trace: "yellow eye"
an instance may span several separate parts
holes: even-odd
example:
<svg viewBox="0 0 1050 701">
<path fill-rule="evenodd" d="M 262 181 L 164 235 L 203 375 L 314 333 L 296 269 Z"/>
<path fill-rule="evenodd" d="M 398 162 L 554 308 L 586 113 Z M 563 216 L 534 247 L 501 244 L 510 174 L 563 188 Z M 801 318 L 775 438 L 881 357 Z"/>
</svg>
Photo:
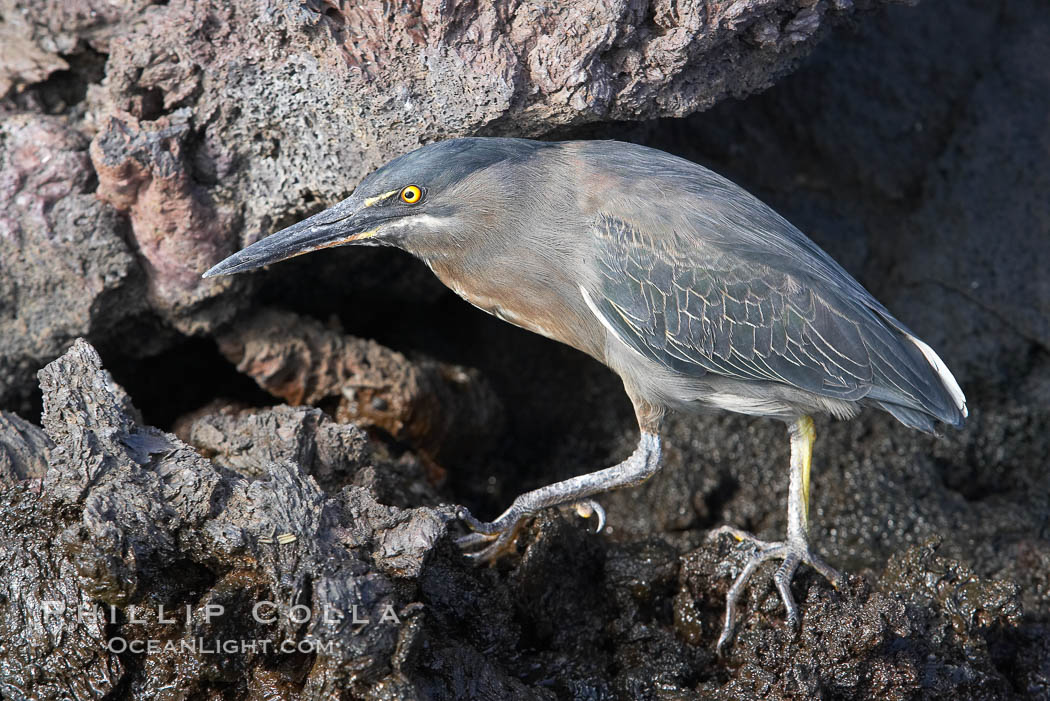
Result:
<svg viewBox="0 0 1050 701">
<path fill-rule="evenodd" d="M 407 204 L 416 204 L 422 199 L 422 191 L 418 186 L 410 185 L 402 189 L 400 193 L 400 199 Z"/>
</svg>

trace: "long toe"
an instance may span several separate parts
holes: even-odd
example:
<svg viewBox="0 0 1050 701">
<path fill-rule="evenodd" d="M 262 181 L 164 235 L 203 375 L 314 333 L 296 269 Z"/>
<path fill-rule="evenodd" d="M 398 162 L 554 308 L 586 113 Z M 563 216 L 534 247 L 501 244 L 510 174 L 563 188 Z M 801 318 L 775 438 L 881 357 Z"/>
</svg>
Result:
<svg viewBox="0 0 1050 701">
<path fill-rule="evenodd" d="M 479 546 L 489 544 L 499 536 L 495 535 L 489 535 L 473 532 L 457 538 L 455 542 L 458 547 L 465 551 L 469 551 L 473 550 Z"/>
<path fill-rule="evenodd" d="M 472 533 L 459 538 L 456 542 L 467 558 L 478 564 L 489 564 L 514 550 L 517 539 L 519 528 L 514 526 L 496 535 L 489 535 L 477 533 Z"/>
<path fill-rule="evenodd" d="M 483 522 L 477 519 L 464 507 L 459 507 L 457 515 L 473 532 L 455 539 L 457 546 L 464 552 L 465 556 L 477 563 L 490 563 L 513 550 L 519 532 L 528 515 L 522 515 L 510 509 L 493 522 Z"/>
<path fill-rule="evenodd" d="M 748 533 L 731 528 L 723 527 L 713 532 L 715 537 L 725 534 L 733 536 L 737 541 L 745 543 L 754 550 L 728 592 L 724 625 L 717 644 L 717 652 L 721 655 L 732 638 L 736 626 L 739 601 L 751 577 L 761 564 L 769 560 L 782 560 L 782 564 L 773 575 L 774 582 L 785 608 L 788 625 L 797 631 L 800 621 L 799 610 L 791 591 L 791 584 L 799 566 L 805 564 L 811 566 L 838 589 L 844 578 L 811 550 L 806 542 L 771 542 L 761 540 Z"/>
<path fill-rule="evenodd" d="M 479 551 L 468 553 L 466 556 L 475 562 L 481 564 L 488 564 L 494 562 L 510 552 L 514 549 L 517 538 L 517 531 L 507 531 L 496 538 L 491 544 Z"/>
<path fill-rule="evenodd" d="M 792 581 L 802 558 L 795 552 L 789 550 L 785 555 L 782 563 L 773 576 L 774 581 L 785 607 L 788 626 L 797 631 L 799 626 L 799 616 L 798 609 L 790 589 Z"/>
<path fill-rule="evenodd" d="M 809 565 L 829 581 L 836 590 L 840 590 L 845 583 L 845 579 L 841 573 L 836 569 L 832 567 L 822 558 L 816 554 L 810 551 L 809 559 L 803 562 Z"/>
<path fill-rule="evenodd" d="M 457 509 L 457 518 L 465 523 L 474 533 L 489 536 L 496 536 L 502 531 L 506 524 L 500 523 L 505 519 L 505 514 L 495 521 L 491 522 L 483 522 L 473 516 L 467 508 L 462 506 Z"/>
</svg>

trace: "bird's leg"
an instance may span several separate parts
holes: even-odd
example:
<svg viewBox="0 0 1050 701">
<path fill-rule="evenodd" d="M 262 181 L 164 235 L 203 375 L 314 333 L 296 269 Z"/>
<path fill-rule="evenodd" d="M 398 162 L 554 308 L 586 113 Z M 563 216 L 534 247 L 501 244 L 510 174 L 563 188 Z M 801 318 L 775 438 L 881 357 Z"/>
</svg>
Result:
<svg viewBox="0 0 1050 701">
<path fill-rule="evenodd" d="M 614 489 L 641 484 L 659 469 L 660 441 L 658 434 L 643 429 L 638 445 L 630 457 L 615 466 L 552 484 L 520 495 L 507 510 L 492 522 L 482 522 L 471 515 L 467 509 L 461 507 L 458 515 L 474 532 L 458 539 L 457 544 L 466 551 L 480 546 L 484 547 L 468 555 L 478 561 L 489 562 L 498 557 L 512 546 L 523 522 L 543 509 L 566 504 L 575 504 L 578 513 L 583 516 L 598 515 L 598 531 L 604 526 L 605 511 L 589 497 Z"/>
<path fill-rule="evenodd" d="M 788 510 L 787 540 L 780 542 L 766 542 L 735 528 L 724 526 L 712 532 L 709 537 L 714 539 L 726 532 L 738 540 L 751 543 L 755 550 L 728 592 L 724 625 L 716 647 L 720 654 L 733 635 L 736 623 L 737 605 L 750 577 L 761 563 L 771 559 L 781 559 L 782 563 L 773 576 L 774 581 L 785 606 L 789 625 L 797 629 L 799 622 L 798 608 L 790 591 L 791 582 L 800 563 L 810 565 L 838 588 L 842 580 L 842 576 L 809 548 L 808 537 L 809 484 L 812 450 L 815 434 L 813 420 L 806 415 L 790 425 L 791 457 Z"/>
</svg>

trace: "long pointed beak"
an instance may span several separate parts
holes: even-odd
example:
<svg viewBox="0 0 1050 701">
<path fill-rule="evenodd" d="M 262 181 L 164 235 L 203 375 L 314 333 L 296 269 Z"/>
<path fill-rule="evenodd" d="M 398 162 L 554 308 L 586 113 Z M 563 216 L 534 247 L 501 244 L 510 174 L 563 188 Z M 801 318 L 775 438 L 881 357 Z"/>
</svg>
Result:
<svg viewBox="0 0 1050 701">
<path fill-rule="evenodd" d="M 250 270 L 320 249 L 344 245 L 364 240 L 373 237 L 386 218 L 378 216 L 363 205 L 360 200 L 352 196 L 330 208 L 261 240 L 230 256 L 202 274 L 204 278 L 237 273 Z"/>
</svg>

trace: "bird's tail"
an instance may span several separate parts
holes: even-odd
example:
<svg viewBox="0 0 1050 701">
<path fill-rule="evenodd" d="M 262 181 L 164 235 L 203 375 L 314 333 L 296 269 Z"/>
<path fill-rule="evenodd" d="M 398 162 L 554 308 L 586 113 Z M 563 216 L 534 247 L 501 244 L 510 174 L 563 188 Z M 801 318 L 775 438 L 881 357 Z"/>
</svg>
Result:
<svg viewBox="0 0 1050 701">
<path fill-rule="evenodd" d="M 937 421 L 956 427 L 962 426 L 968 415 L 966 398 L 955 378 L 932 348 L 914 335 L 910 330 L 890 315 L 885 313 L 884 317 L 896 333 L 896 348 L 876 349 L 876 354 L 884 359 L 900 358 L 904 363 L 890 362 L 875 368 L 876 374 L 883 376 L 867 397 L 907 426 L 930 433 L 935 432 Z M 883 336 L 872 340 L 885 344 L 889 339 Z"/>
</svg>

